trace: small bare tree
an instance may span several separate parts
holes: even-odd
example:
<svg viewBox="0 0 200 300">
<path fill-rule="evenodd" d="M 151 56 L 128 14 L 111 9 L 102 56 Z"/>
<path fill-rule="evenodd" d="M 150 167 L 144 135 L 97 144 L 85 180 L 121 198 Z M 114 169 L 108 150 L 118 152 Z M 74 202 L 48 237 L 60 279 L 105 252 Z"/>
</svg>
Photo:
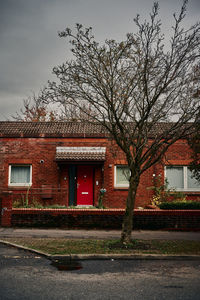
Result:
<svg viewBox="0 0 200 300">
<path fill-rule="evenodd" d="M 17 111 L 16 114 L 11 117 L 16 121 L 23 121 L 27 122 L 30 121 L 35 122 L 56 121 L 60 119 L 60 116 L 54 110 L 48 109 L 48 104 L 45 104 L 42 97 L 43 93 L 42 90 L 38 95 L 34 94 L 26 99 L 23 100 L 23 106 L 18 113 Z"/>
<path fill-rule="evenodd" d="M 88 121 L 92 120 L 93 113 L 89 104 L 86 108 L 85 104 L 80 108 L 65 102 L 66 101 L 61 101 L 53 108 L 48 106 L 48 103 L 45 98 L 45 93 L 46 89 L 44 88 L 38 95 L 34 94 L 23 100 L 23 105 L 21 109 L 10 117 L 16 121 L 22 121 L 29 122 L 27 121 L 38 122 L 45 122 L 50 121 L 48 122 L 61 121 L 79 121 L 81 120 Z"/>
<path fill-rule="evenodd" d="M 160 160 L 171 145 L 181 138 L 186 138 L 193 130 L 192 122 L 200 110 L 199 96 L 195 99 L 192 95 L 199 83 L 191 79 L 195 76 L 194 67 L 199 63 L 200 37 L 200 24 L 198 23 L 187 29 L 182 28 L 182 22 L 185 16 L 187 1 L 184 0 L 180 13 L 174 15 L 174 24 L 170 40 L 166 44 L 161 28 L 161 22 L 158 18 L 158 3 L 154 3 L 149 21 L 140 22 L 139 14 L 135 19 L 138 30 L 136 34 L 128 33 L 125 41 L 106 40 L 102 46 L 95 41 L 91 28 L 85 28 L 77 23 L 75 34 L 69 28 L 59 33 L 60 37 L 69 38 L 72 48 L 73 60 L 68 60 L 62 65 L 54 68 L 53 72 L 57 76 L 58 82 L 50 82 L 46 92 L 46 100 L 57 102 L 64 101 L 66 105 L 70 105 L 81 110 L 85 115 L 89 115 L 88 109 L 89 105 L 93 112 L 90 116 L 90 120 L 98 123 L 105 127 L 110 135 L 125 154 L 130 172 L 129 187 L 123 224 L 121 240 L 125 245 L 131 238 L 134 203 L 141 175 L 149 168 Z"/>
</svg>

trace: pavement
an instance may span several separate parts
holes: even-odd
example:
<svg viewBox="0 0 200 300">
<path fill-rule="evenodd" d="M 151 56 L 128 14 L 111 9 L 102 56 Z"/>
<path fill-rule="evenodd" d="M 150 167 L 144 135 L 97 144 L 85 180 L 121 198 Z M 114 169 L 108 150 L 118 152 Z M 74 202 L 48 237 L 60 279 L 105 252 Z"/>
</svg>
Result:
<svg viewBox="0 0 200 300">
<path fill-rule="evenodd" d="M 65 259 L 65 261 L 80 260 L 105 260 L 109 259 L 114 260 L 114 259 L 121 260 L 127 259 L 142 260 L 200 260 L 200 255 L 177 255 L 137 254 L 92 254 L 61 255 L 60 256 L 56 255 L 55 256 L 51 255 L 32 249 L 2 240 L 4 238 L 17 238 L 21 237 L 42 238 L 58 238 L 81 239 L 111 239 L 120 238 L 121 232 L 120 230 L 72 230 L 50 229 L 37 229 L 33 228 L 29 229 L 23 228 L 0 228 L 0 243 L 4 244 L 28 251 L 30 251 L 38 255 L 44 256 L 51 260 L 61 260 Z M 169 231 L 162 231 L 140 230 L 133 230 L 132 234 L 132 238 L 136 239 L 151 240 L 179 240 L 200 241 L 200 232 L 191 232 Z"/>
<path fill-rule="evenodd" d="M 75 239 L 73 238 L 82 239 L 111 239 L 120 238 L 121 234 L 121 230 L 82 230 L 84 229 L 76 230 L 49 229 L 23 228 L 6 228 L 0 227 L 0 239 L 3 238 L 10 237 L 15 238 L 19 237 L 46 238 L 66 238 Z M 200 231 L 194 232 L 173 231 L 139 230 L 132 230 L 132 238 L 136 239 L 153 240 L 153 239 L 160 240 L 189 240 L 200 241 Z"/>
</svg>

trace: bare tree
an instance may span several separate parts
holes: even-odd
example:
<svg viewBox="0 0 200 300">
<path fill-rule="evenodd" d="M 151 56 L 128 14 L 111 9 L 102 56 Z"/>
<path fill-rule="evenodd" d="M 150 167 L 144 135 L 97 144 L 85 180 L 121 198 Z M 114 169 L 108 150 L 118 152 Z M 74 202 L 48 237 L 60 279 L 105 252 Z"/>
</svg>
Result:
<svg viewBox="0 0 200 300">
<path fill-rule="evenodd" d="M 64 101 L 62 102 L 61 103 L 60 112 L 59 116 L 60 120 L 65 121 L 74 121 L 72 122 L 81 121 L 88 122 L 93 120 L 94 115 L 94 111 L 91 109 L 91 105 L 87 105 L 84 103 L 79 107 L 65 101 Z"/>
<path fill-rule="evenodd" d="M 23 100 L 23 105 L 21 109 L 10 117 L 16 121 L 23 121 L 28 122 L 26 121 L 39 122 L 44 122 L 51 121 L 49 122 L 58 121 L 78 121 L 82 120 L 87 121 L 92 120 L 92 115 L 91 104 L 86 107 L 85 103 L 81 109 L 79 107 L 75 107 L 69 103 L 64 102 L 66 101 L 61 101 L 57 103 L 56 108 L 50 107 L 45 99 L 45 93 L 46 89 L 44 88 L 38 95 L 34 94 Z"/>
<path fill-rule="evenodd" d="M 170 40 L 166 42 L 161 29 L 161 22 L 158 17 L 158 3 L 154 3 L 149 21 L 140 22 L 139 14 L 134 20 L 138 29 L 137 34 L 129 33 L 124 41 L 106 40 L 102 46 L 95 41 L 91 28 L 85 28 L 81 25 L 77 24 L 75 33 L 69 28 L 59 33 L 60 37 L 69 38 L 72 48 L 73 60 L 68 60 L 60 66 L 54 68 L 53 72 L 57 77 L 57 82 L 50 82 L 46 92 L 46 99 L 55 102 L 63 101 L 68 105 L 79 109 L 88 116 L 88 105 L 92 108 L 93 113 L 91 119 L 105 127 L 110 135 L 125 154 L 130 172 L 128 196 L 122 229 L 121 241 L 125 244 L 129 242 L 131 237 L 134 203 L 141 175 L 149 168 L 160 160 L 171 145 L 181 138 L 186 138 L 194 129 L 192 123 L 200 109 L 199 97 L 193 98 L 192 93 L 199 83 L 191 80 L 195 75 L 193 67 L 199 63 L 200 27 L 199 22 L 187 29 L 182 28 L 182 22 L 185 16 L 187 1 L 184 0 L 180 13 L 174 15 L 174 23 Z"/>
<path fill-rule="evenodd" d="M 23 100 L 23 105 L 19 112 L 15 112 L 17 113 L 11 117 L 16 121 L 26 121 L 39 122 L 52 121 L 56 121 L 60 119 L 60 117 L 56 111 L 48 108 L 48 104 L 45 104 L 42 97 L 43 93 L 42 90 L 38 95 L 34 94 L 26 99 Z"/>
</svg>

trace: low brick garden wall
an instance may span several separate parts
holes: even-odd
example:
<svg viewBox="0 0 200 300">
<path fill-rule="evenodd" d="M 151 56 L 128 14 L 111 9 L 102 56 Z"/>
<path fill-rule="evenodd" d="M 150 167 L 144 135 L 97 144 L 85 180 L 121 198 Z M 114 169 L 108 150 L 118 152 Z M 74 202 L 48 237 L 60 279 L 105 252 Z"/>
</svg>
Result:
<svg viewBox="0 0 200 300">
<path fill-rule="evenodd" d="M 72 228 L 91 228 L 114 229 L 120 229 L 121 227 L 124 213 L 124 209 L 21 209 L 12 209 L 10 226 L 39 227 L 57 227 L 74 229 Z M 135 210 L 134 215 L 134 229 L 152 229 L 175 230 L 200 230 L 200 210 Z"/>
</svg>

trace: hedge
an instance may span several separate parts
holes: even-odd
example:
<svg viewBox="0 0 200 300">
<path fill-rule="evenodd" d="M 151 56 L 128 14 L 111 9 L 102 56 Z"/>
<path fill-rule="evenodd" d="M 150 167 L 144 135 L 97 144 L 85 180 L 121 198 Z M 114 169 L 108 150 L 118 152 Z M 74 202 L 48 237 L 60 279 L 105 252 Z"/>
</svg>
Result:
<svg viewBox="0 0 200 300">
<path fill-rule="evenodd" d="M 191 210 L 196 210 L 200 209 L 200 202 L 192 201 L 173 201 L 171 202 L 164 202 L 159 205 L 159 208 L 162 209 L 182 209 L 189 210 L 193 209 Z"/>
</svg>

